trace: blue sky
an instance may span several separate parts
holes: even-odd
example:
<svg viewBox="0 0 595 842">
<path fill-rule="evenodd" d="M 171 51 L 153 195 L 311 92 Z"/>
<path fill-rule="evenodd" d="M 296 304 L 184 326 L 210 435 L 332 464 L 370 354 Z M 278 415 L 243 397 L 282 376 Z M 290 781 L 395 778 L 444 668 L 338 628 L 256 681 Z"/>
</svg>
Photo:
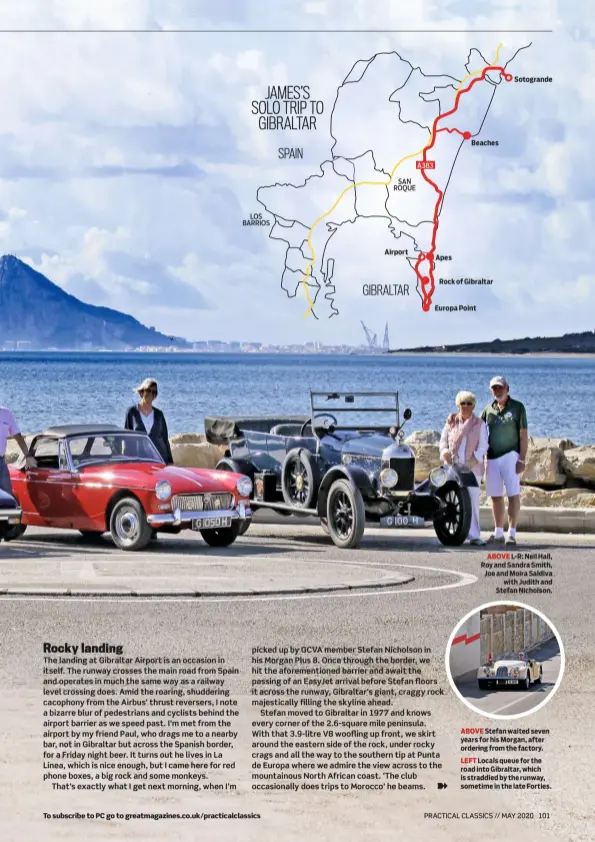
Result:
<svg viewBox="0 0 595 842">
<path fill-rule="evenodd" d="M 551 334 L 594 328 L 595 305 L 592 234 L 595 179 L 590 147 L 595 127 L 595 42 L 589 1 L 446 0 L 413 4 L 378 0 L 296 0 L 210 3 L 185 0 L 21 0 L 18 4 L 0 1 L 0 28 L 113 29 L 161 29 L 152 33 L 0 33 L 2 106 L 0 110 L 0 251 L 17 254 L 72 294 L 92 303 L 119 308 L 167 333 L 195 339 L 214 338 L 281 342 L 361 342 L 360 318 L 381 334 L 388 319 L 394 346 Z M 491 59 L 500 40 L 504 60 L 532 41 L 511 67 L 513 74 L 552 75 L 554 84 L 509 86 L 498 91 L 481 136 L 499 139 L 497 149 L 461 152 L 447 195 L 438 233 L 438 250 L 453 254 L 453 275 L 493 278 L 489 291 L 441 294 L 444 303 L 476 303 L 478 311 L 459 315 L 423 314 L 416 294 L 405 300 L 362 298 L 362 283 L 391 278 L 382 254 L 387 232 L 382 225 L 365 223 L 332 238 L 339 315 L 329 320 L 304 318 L 305 298 L 289 299 L 280 288 L 285 249 L 263 229 L 242 227 L 242 219 L 262 209 L 255 198 L 259 186 L 281 182 L 300 184 L 331 156 L 330 118 L 337 89 L 355 61 L 392 49 L 427 73 L 464 77 L 468 51 L 475 46 Z M 249 104 L 265 97 L 268 85 L 309 84 L 313 97 L 325 102 L 316 132 L 261 132 Z M 431 33 L 172 33 L 167 29 L 437 29 Z M 279 146 L 303 146 L 304 161 L 279 161 Z M 503 30 L 553 28 L 552 34 L 512 33 Z M 493 33 L 444 33 L 445 29 L 494 29 Z M 395 148 L 395 160 L 411 150 Z"/>
</svg>

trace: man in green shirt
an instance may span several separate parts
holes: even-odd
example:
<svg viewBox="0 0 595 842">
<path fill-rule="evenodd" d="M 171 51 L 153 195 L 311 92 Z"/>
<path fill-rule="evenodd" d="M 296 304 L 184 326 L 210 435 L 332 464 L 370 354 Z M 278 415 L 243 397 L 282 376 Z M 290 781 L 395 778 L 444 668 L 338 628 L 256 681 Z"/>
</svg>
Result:
<svg viewBox="0 0 595 842">
<path fill-rule="evenodd" d="M 487 543 L 498 544 L 516 545 L 516 528 L 520 511 L 520 475 L 524 472 L 528 443 L 527 417 L 524 405 L 509 396 L 509 384 L 503 376 L 495 376 L 489 384 L 495 401 L 485 407 L 481 416 L 488 428 L 488 445 L 486 479 L 486 493 L 491 498 L 495 527 L 494 533 L 489 537 Z M 504 502 L 504 488 L 508 499 L 508 513 L 509 531 L 505 540 L 504 532 L 505 507 Z"/>
</svg>

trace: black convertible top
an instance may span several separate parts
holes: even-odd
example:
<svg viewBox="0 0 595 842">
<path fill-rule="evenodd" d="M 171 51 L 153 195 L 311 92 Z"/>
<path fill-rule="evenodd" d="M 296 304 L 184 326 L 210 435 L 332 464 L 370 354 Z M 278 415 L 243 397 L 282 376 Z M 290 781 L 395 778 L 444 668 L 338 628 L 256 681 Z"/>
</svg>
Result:
<svg viewBox="0 0 595 842">
<path fill-rule="evenodd" d="M 209 444 L 224 445 L 235 439 L 240 437 L 243 431 L 269 432 L 273 426 L 286 423 L 303 424 L 310 420 L 310 416 L 275 416 L 245 416 L 241 417 L 223 416 L 212 416 L 204 418 L 205 435 Z"/>
<path fill-rule="evenodd" d="M 62 438 L 73 436 L 95 435 L 108 434 L 138 434 L 138 432 L 127 430 L 115 425 L 105 424 L 86 425 L 82 424 L 65 425 L 52 427 L 45 430 L 41 435 Z M 140 435 L 145 435 L 142 431 Z"/>
</svg>

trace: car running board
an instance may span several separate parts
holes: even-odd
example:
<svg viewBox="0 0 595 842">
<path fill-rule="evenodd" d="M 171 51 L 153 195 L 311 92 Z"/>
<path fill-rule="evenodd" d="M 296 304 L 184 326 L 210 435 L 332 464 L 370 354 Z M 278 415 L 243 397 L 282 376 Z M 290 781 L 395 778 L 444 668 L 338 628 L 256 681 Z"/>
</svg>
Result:
<svg viewBox="0 0 595 842">
<path fill-rule="evenodd" d="M 267 502 L 254 499 L 250 501 L 252 509 L 261 508 L 269 508 L 275 510 L 288 512 L 298 516 L 302 515 L 306 516 L 319 516 L 317 509 L 303 508 L 299 508 L 285 504 L 273 502 Z"/>
</svg>

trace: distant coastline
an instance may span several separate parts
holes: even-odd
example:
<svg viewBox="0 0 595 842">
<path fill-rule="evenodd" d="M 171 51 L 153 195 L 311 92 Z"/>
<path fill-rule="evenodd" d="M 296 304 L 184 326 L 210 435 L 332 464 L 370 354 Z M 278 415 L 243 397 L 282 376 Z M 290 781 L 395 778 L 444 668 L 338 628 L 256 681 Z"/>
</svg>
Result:
<svg viewBox="0 0 595 842">
<path fill-rule="evenodd" d="M 517 339 L 506 340 L 496 339 L 491 341 L 454 344 L 439 346 L 427 346 L 389 351 L 393 354 L 408 353 L 431 354 L 450 354 L 454 353 L 468 355 L 475 354 L 479 355 L 492 354 L 502 356 L 527 357 L 533 355 L 548 355 L 593 356 L 595 352 L 595 331 L 584 331 L 556 337 L 525 337 Z"/>
<path fill-rule="evenodd" d="M 91 349 L 69 348 L 26 348 L 12 349 L 0 348 L 0 355 L 53 354 L 57 355 L 72 354 L 92 356 L 110 354 L 133 356 L 153 355 L 222 357 L 227 356 L 273 356 L 286 357 L 295 356 L 350 357 L 396 358 L 403 357 L 462 357 L 477 358 L 524 359 L 564 358 L 593 359 L 595 355 L 595 350 L 590 352 L 534 351 L 525 353 L 515 352 L 441 350 L 421 351 L 417 350 L 375 351 L 363 347 L 344 350 L 304 349 L 294 348 L 290 350 L 270 348 L 249 351 L 243 350 L 174 349 L 165 347 L 148 349 L 111 349 L 105 348 Z"/>
<path fill-rule="evenodd" d="M 545 351 L 535 351 L 526 353 L 514 352 L 448 351 L 399 351 L 389 351 L 391 356 L 399 357 L 402 356 L 425 357 L 430 356 L 459 356 L 483 358 L 497 357 L 498 358 L 528 359 L 533 358 L 583 358 L 592 359 L 595 355 L 595 350 L 588 352 L 567 352 Z"/>
<path fill-rule="evenodd" d="M 83 349 L 77 348 L 34 348 L 4 349 L 0 348 L 0 358 L 8 358 L 12 356 L 48 354 L 58 357 L 68 355 L 91 356 L 113 355 L 131 357 L 206 357 L 213 359 L 229 357 L 319 357 L 358 358 L 396 360 L 402 357 L 410 357 L 414 359 L 421 357 L 464 357 L 474 359 L 527 360 L 552 359 L 579 359 L 591 360 L 595 358 L 595 352 L 537 351 L 522 354 L 507 352 L 468 351 L 371 351 L 365 348 L 354 348 L 348 351 L 301 350 L 282 350 L 264 349 L 256 351 L 233 351 L 183 350 L 163 348 L 121 350 L 110 348 Z"/>
</svg>

